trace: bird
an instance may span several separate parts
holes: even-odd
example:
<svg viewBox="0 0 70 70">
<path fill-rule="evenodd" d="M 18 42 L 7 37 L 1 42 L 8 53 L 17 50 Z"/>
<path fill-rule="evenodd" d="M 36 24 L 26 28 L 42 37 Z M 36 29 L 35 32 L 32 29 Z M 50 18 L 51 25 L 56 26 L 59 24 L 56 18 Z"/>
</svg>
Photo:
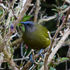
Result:
<svg viewBox="0 0 70 70">
<path fill-rule="evenodd" d="M 40 24 L 38 24 L 31 21 L 25 21 L 25 22 L 21 22 L 22 26 L 21 28 L 23 32 L 22 38 L 23 38 L 24 43 L 26 44 L 27 46 L 30 47 L 31 49 L 40 50 L 40 49 L 44 49 L 47 48 L 50 44 L 51 43 L 51 40 L 49 35 L 49 32 L 47 28 Z M 25 28 L 25 29 L 24 29 Z M 24 29 L 24 30 L 23 30 Z"/>
</svg>

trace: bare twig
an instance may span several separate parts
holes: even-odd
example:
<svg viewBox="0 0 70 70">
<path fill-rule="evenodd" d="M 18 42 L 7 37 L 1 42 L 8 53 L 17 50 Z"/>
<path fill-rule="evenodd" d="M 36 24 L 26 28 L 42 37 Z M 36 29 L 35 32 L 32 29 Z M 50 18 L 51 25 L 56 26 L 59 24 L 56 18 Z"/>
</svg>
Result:
<svg viewBox="0 0 70 70">
<path fill-rule="evenodd" d="M 69 47 L 67 54 L 67 57 L 70 57 L 70 44 Z"/>
<path fill-rule="evenodd" d="M 35 24 L 37 21 L 38 15 L 40 8 L 40 0 L 36 0 L 36 9 L 34 19 Z"/>
<path fill-rule="evenodd" d="M 31 15 L 35 8 L 35 6 L 34 4 L 31 10 L 28 14 L 29 15 Z"/>
<path fill-rule="evenodd" d="M 45 63 L 49 63 L 46 61 L 48 60 L 48 56 L 50 55 L 52 47 L 54 47 L 54 45 L 53 44 L 57 41 L 54 41 L 57 36 L 59 32 L 66 23 L 68 18 L 68 16 L 70 12 L 70 7 L 69 10 L 68 9 L 66 17 L 63 22 L 58 28 L 56 31 L 55 36 L 54 34 L 53 38 L 51 42 L 50 48 L 48 52 L 49 54 L 47 56 L 46 54 L 44 65 L 44 70 L 47 69 L 48 70 L 48 65 Z"/>
<path fill-rule="evenodd" d="M 13 46 L 21 43 L 23 40 L 24 39 L 20 38 L 10 44 L 10 46 Z"/>
<path fill-rule="evenodd" d="M 28 9 L 29 8 L 29 4 L 30 4 L 32 0 L 27 0 L 24 5 L 24 8 L 22 12 L 18 15 L 17 20 L 12 23 L 15 25 L 16 28 L 16 26 L 21 20 Z"/>
<path fill-rule="evenodd" d="M 56 46 L 52 52 L 49 56 L 48 59 L 48 63 L 46 64 L 49 64 L 58 50 L 60 49 L 58 48 L 62 48 L 61 47 L 66 39 L 67 39 L 70 34 L 70 29 L 68 28 L 61 39 Z"/>
<path fill-rule="evenodd" d="M 0 6 L 7 10 L 8 10 L 8 6 L 7 8 L 3 3 L 0 3 Z"/>
<path fill-rule="evenodd" d="M 13 61 L 13 58 L 11 58 L 11 55 L 8 53 L 7 49 L 4 49 L 5 47 L 8 48 L 7 46 L 10 46 L 10 44 L 8 43 L 8 40 L 12 34 L 11 31 L 9 31 L 7 35 L 6 34 L 4 38 L 2 38 L 3 39 L 3 41 L 1 40 L 0 46 L 2 47 L 0 50 L 2 50 L 4 54 L 4 56 L 6 57 L 6 61 L 10 64 L 11 67 L 12 67 L 12 70 L 19 70 L 19 68 L 16 66 L 15 62 Z M 23 17 L 26 11 L 28 10 L 29 7 L 28 4 L 30 4 L 32 0 L 26 0 L 25 4 L 24 4 L 24 8 L 23 11 L 19 15 L 16 21 L 15 20 L 13 24 L 14 24 L 14 28 L 16 30 L 16 26 L 20 21 Z M 6 40 L 6 38 L 8 39 Z M 9 30 L 10 30 L 10 27 Z M 9 25 L 9 24 L 8 25 Z M 8 43 L 8 44 L 7 43 Z"/>
<path fill-rule="evenodd" d="M 70 4 L 70 0 L 66 0 L 64 1 Z"/>
<path fill-rule="evenodd" d="M 28 9 L 29 8 L 29 4 L 30 4 L 32 0 L 26 0 L 26 2 L 24 4 L 24 8 L 20 14 L 18 16 L 17 21 L 16 19 L 13 23 L 14 27 L 13 31 L 15 32 L 16 31 L 16 27 L 18 23 L 20 23 L 21 20 Z M 5 36 L 5 38 L 9 39 L 13 32 L 11 32 L 10 27 L 8 32 Z"/>
<path fill-rule="evenodd" d="M 17 66 L 13 60 L 10 55 L 7 51 L 8 50 L 4 49 L 3 52 L 6 58 L 6 60 L 10 65 L 12 68 L 12 70 L 19 70 Z"/>
<path fill-rule="evenodd" d="M 51 61 L 51 62 L 54 56 L 57 52 L 62 46 L 65 40 L 68 38 L 69 35 L 70 35 L 70 29 L 68 28 L 61 39 L 58 43 L 49 56 L 49 55 L 47 63 L 46 63 L 46 66 L 47 66 L 48 64 L 50 64 Z M 44 70 L 44 66 L 42 66 L 41 70 Z M 48 69 L 45 69 L 48 70 Z M 46 67 L 47 68 L 47 67 Z"/>
<path fill-rule="evenodd" d="M 15 63 L 14 63 L 12 58 L 11 57 L 11 56 L 6 49 L 7 44 L 6 43 L 0 35 L 0 47 L 1 47 L 0 51 L 4 53 L 4 57 L 5 56 L 7 61 L 11 66 L 13 70 L 17 70 L 19 69 L 17 68 Z M 13 68 L 14 68 L 15 69 L 13 69 Z"/>
<path fill-rule="evenodd" d="M 59 32 L 66 23 L 68 18 L 68 16 L 70 12 L 70 7 L 69 10 L 67 12 L 66 18 L 64 19 L 62 24 L 60 25 L 56 31 L 55 35 L 54 35 L 50 46 L 51 46 L 55 47 L 53 45 L 55 42 L 54 41 L 57 36 Z"/>
<path fill-rule="evenodd" d="M 43 18 L 38 21 L 38 25 L 39 24 L 43 22 L 46 22 L 56 18 L 58 16 L 55 15 L 53 16 L 51 16 L 47 18 L 43 19 Z M 69 10 L 70 6 L 68 7 L 64 10 L 59 13 L 64 13 Z"/>
</svg>

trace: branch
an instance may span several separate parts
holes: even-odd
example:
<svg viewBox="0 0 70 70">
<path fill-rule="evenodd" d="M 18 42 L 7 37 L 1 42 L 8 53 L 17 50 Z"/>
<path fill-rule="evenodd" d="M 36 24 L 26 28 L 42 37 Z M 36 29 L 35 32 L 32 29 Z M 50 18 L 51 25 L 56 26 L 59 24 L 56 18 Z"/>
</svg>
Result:
<svg viewBox="0 0 70 70">
<path fill-rule="evenodd" d="M 63 45 L 65 40 L 68 38 L 69 35 L 70 35 L 70 29 L 68 28 L 61 39 L 58 43 L 49 56 L 49 55 L 47 63 L 46 63 L 46 66 L 51 63 L 50 63 L 52 60 L 54 56 L 57 52 L 62 46 Z M 44 66 L 42 66 L 40 70 L 44 70 Z M 47 67 L 46 68 L 47 68 Z"/>
<path fill-rule="evenodd" d="M 43 19 L 43 18 L 38 21 L 38 25 L 39 24 L 43 22 L 46 22 L 56 18 L 58 16 L 54 15 L 49 17 L 45 19 Z M 69 10 L 70 6 L 68 7 L 64 10 L 59 13 L 64 13 Z"/>
<path fill-rule="evenodd" d="M 8 51 L 7 48 L 7 43 L 3 40 L 1 34 L 0 36 L 0 52 L 4 52 L 3 53 L 6 58 L 6 61 L 10 64 L 13 70 L 19 70 L 18 69 L 16 66 L 16 65 L 11 57 L 11 56 Z M 14 68 L 15 69 L 13 69 L 13 68 Z"/>
<path fill-rule="evenodd" d="M 12 70 L 19 70 L 19 69 L 11 57 L 11 55 L 7 52 L 8 51 L 4 48 L 3 52 L 5 57 L 6 57 L 6 61 L 9 63 L 12 68 Z"/>
<path fill-rule="evenodd" d="M 13 46 L 21 43 L 23 40 L 24 39 L 20 38 L 16 40 L 9 45 L 12 46 Z"/>
<path fill-rule="evenodd" d="M 64 1 L 70 4 L 70 0 L 66 0 Z"/>
<path fill-rule="evenodd" d="M 59 32 L 63 27 L 66 23 L 68 18 L 68 16 L 70 13 L 70 7 L 67 12 L 66 17 L 63 21 L 63 22 L 58 28 L 56 31 L 56 32 L 51 41 L 50 48 L 47 55 L 45 57 L 44 66 L 44 70 L 46 70 L 47 69 L 48 70 L 48 66 L 47 64 L 48 62 L 47 61 L 49 56 L 51 52 L 51 49 L 54 48 L 54 43 L 56 43 L 55 38 L 57 38 L 57 36 Z"/>
<path fill-rule="evenodd" d="M 26 0 L 25 5 L 24 3 L 24 8 L 20 14 L 18 15 L 17 20 L 12 23 L 15 25 L 15 28 L 17 24 L 20 23 L 20 22 L 22 19 L 27 10 L 28 10 L 29 6 L 29 4 L 33 1 L 31 0 Z"/>
<path fill-rule="evenodd" d="M 36 0 L 36 8 L 35 12 L 34 21 L 36 23 L 38 18 L 38 14 L 40 9 L 40 0 Z"/>
<path fill-rule="evenodd" d="M 8 6 L 7 8 L 3 3 L 0 3 L 0 6 L 7 10 L 8 10 Z"/>
<path fill-rule="evenodd" d="M 24 7 L 22 8 L 24 8 L 20 14 L 18 15 L 17 20 L 16 19 L 13 23 L 14 27 L 13 31 L 16 32 L 16 27 L 18 24 L 18 22 L 19 24 L 22 19 L 27 10 L 28 10 L 29 6 L 29 4 L 33 1 L 31 0 L 25 0 Z M 7 34 L 6 33 L 5 38 L 9 39 L 12 34 L 11 29 L 10 31 L 10 27 L 9 30 Z"/>
<path fill-rule="evenodd" d="M 51 54 L 49 55 L 48 59 L 48 63 L 46 64 L 49 64 L 53 58 L 54 56 L 57 52 L 62 46 L 64 42 L 68 37 L 70 34 L 70 29 L 68 28 L 61 39 L 53 50 Z"/>
</svg>

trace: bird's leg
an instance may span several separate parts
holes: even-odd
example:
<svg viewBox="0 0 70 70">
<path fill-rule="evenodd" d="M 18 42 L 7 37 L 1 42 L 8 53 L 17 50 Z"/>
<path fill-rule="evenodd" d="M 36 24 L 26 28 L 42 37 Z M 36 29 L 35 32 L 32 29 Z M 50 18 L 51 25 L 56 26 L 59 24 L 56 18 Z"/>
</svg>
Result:
<svg viewBox="0 0 70 70">
<path fill-rule="evenodd" d="M 38 64 L 40 63 L 38 63 L 39 61 L 37 63 L 34 57 L 34 50 L 32 50 L 31 61 L 33 63 Z M 45 50 L 43 49 L 42 49 L 37 53 L 43 58 L 44 58 L 44 54 L 41 53 Z M 42 60 L 41 57 L 40 59 Z"/>
<path fill-rule="evenodd" d="M 21 57 L 24 57 L 23 52 L 23 43 L 21 43 L 21 48 L 20 46 L 21 53 Z"/>
<path fill-rule="evenodd" d="M 32 56 L 35 64 L 38 64 L 35 59 L 34 57 L 34 51 L 33 49 L 32 54 L 33 56 Z"/>
<path fill-rule="evenodd" d="M 38 54 L 41 55 L 42 58 L 44 58 L 44 55 L 42 53 L 44 49 L 41 49 Z"/>
<path fill-rule="evenodd" d="M 37 64 L 39 63 L 35 61 L 34 54 L 34 50 L 32 48 L 32 55 L 30 55 L 30 61 L 33 63 Z"/>
</svg>

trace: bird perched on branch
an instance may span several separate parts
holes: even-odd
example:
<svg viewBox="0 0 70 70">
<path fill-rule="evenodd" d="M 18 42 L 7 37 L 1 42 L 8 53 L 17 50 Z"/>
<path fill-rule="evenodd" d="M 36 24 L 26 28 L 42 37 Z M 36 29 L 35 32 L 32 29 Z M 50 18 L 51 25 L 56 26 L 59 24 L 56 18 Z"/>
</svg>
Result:
<svg viewBox="0 0 70 70">
<path fill-rule="evenodd" d="M 47 48 L 50 44 L 51 41 L 49 36 L 49 32 L 45 27 L 40 24 L 36 24 L 36 23 L 29 21 L 25 21 L 27 22 L 21 22 L 21 24 L 24 25 L 25 30 L 23 30 L 23 35 L 23 39 L 26 44 L 33 49 L 39 50 L 40 49 Z M 23 27 L 22 25 L 22 30 L 23 28 Z"/>
</svg>

